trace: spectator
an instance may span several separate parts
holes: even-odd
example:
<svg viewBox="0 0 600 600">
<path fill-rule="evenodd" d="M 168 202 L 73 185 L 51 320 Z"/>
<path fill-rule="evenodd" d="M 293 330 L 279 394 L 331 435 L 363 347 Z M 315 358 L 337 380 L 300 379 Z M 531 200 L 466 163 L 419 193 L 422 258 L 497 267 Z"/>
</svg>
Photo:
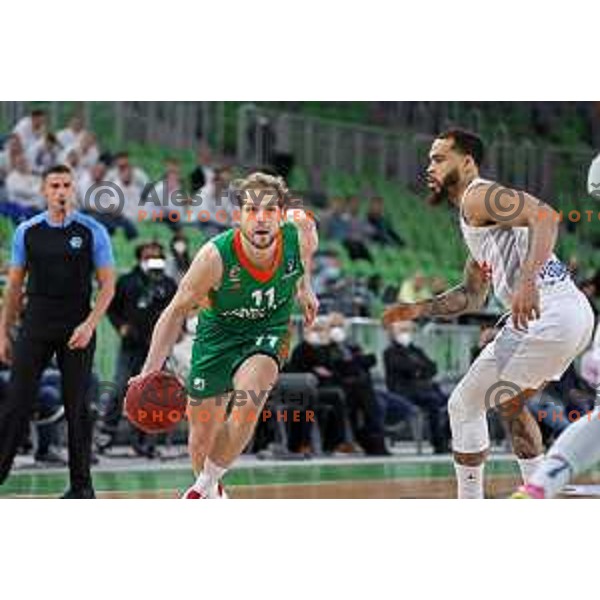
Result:
<svg viewBox="0 0 600 600">
<path fill-rule="evenodd" d="M 15 169 L 9 173 L 6 179 L 6 189 L 8 196 L 9 204 L 13 204 L 15 210 L 21 209 L 22 216 L 31 216 L 43 208 L 44 201 L 41 194 L 41 182 L 40 178 L 33 174 L 30 169 L 25 155 L 21 154 L 16 158 Z"/>
<path fill-rule="evenodd" d="M 11 134 L 6 142 L 4 150 L 0 154 L 0 180 L 4 180 L 9 173 L 16 168 L 17 158 L 21 155 L 25 156 L 22 144 L 19 136 L 15 134 Z"/>
<path fill-rule="evenodd" d="M 175 159 L 167 159 L 165 163 L 165 173 L 162 179 L 155 184 L 153 192 L 153 203 L 146 205 L 152 210 L 163 210 L 163 222 L 173 226 L 178 227 L 189 222 L 190 216 L 187 211 L 193 212 L 188 198 L 183 189 L 183 185 L 180 175 L 180 169 L 179 162 Z M 171 220 L 168 215 L 173 215 L 178 215 L 178 221 Z M 145 203 L 149 202 L 148 196 Z"/>
<path fill-rule="evenodd" d="M 79 154 L 81 167 L 85 169 L 91 169 L 100 159 L 100 153 L 97 144 L 96 136 L 94 133 L 85 131 L 83 134 L 77 147 Z"/>
<path fill-rule="evenodd" d="M 214 171 L 212 154 L 210 148 L 206 143 L 202 142 L 197 153 L 197 162 L 196 166 L 189 176 L 191 193 L 195 194 L 206 186 L 208 185 L 212 185 L 214 181 Z"/>
<path fill-rule="evenodd" d="M 431 297 L 431 291 L 429 288 L 427 279 L 421 271 L 417 271 L 412 278 L 410 278 L 404 281 L 400 289 L 398 296 L 398 301 L 401 302 L 413 303 L 425 300 Z"/>
<path fill-rule="evenodd" d="M 65 413 L 60 391 L 60 372 L 52 368 L 47 368 L 42 375 L 34 409 L 31 420 L 35 432 L 34 441 L 34 458 L 35 462 L 42 465 L 63 466 L 67 464 L 66 460 L 60 454 L 57 448 L 59 440 L 58 423 Z M 8 389 L 10 377 L 10 369 L 8 365 L 0 362 L 0 406 L 4 403 Z M 25 435 L 29 434 L 27 429 Z"/>
<path fill-rule="evenodd" d="M 572 363 L 558 381 L 551 381 L 544 387 L 542 391 L 530 400 L 527 407 L 532 413 L 536 421 L 540 424 L 544 443 L 547 447 L 576 419 L 585 418 L 586 413 L 593 409 L 596 396 L 596 389 L 577 373 Z"/>
<path fill-rule="evenodd" d="M 103 450 L 112 445 L 122 412 L 123 400 L 128 380 L 140 372 L 149 349 L 153 329 L 160 315 L 174 296 L 177 287 L 174 281 L 164 274 L 165 261 L 162 247 L 158 243 L 141 244 L 136 249 L 137 265 L 128 273 L 120 277 L 117 283 L 115 296 L 108 312 L 109 319 L 120 337 L 121 341 L 117 360 L 115 382 L 116 392 L 110 400 L 103 416 L 100 430 L 107 436 L 99 445 L 99 449 Z M 153 458 L 156 454 L 154 438 L 134 428 L 132 446 L 137 454 Z"/>
<path fill-rule="evenodd" d="M 390 220 L 384 215 L 384 201 L 382 197 L 374 197 L 371 200 L 367 216 L 367 220 L 372 229 L 371 235 L 371 239 L 376 242 L 386 245 L 392 245 L 400 248 L 406 244 L 395 230 Z"/>
<path fill-rule="evenodd" d="M 140 218 L 140 211 L 147 211 L 150 215 L 153 210 L 157 213 L 161 208 L 154 206 L 150 202 L 146 207 L 142 201 L 143 196 L 149 182 L 149 178 L 141 168 L 131 166 L 129 155 L 127 152 L 121 152 L 115 156 L 115 168 L 111 169 L 107 174 L 107 179 L 117 185 L 123 196 L 124 204 L 122 215 L 132 223 L 136 223 Z"/>
<path fill-rule="evenodd" d="M 384 352 L 384 363 L 386 383 L 387 388 L 391 391 L 405 397 L 427 413 L 430 433 L 430 440 L 435 453 L 448 453 L 449 433 L 446 408 L 447 399 L 433 379 L 437 372 L 437 367 L 418 346 L 413 343 L 414 324 L 410 322 L 396 322 L 390 329 L 391 342 Z"/>
<path fill-rule="evenodd" d="M 346 211 L 346 199 L 337 196 L 331 199 L 329 209 L 323 214 L 322 224 L 323 232 L 326 238 L 336 241 L 342 242 L 347 238 L 348 230 L 348 215 Z"/>
<path fill-rule="evenodd" d="M 73 147 L 79 147 L 83 136 L 85 132 L 84 127 L 84 122 L 81 116 L 75 115 L 70 119 L 67 127 L 61 131 L 57 132 L 56 137 L 61 146 L 65 149 L 69 149 Z"/>
<path fill-rule="evenodd" d="M 348 208 L 347 219 L 348 227 L 344 243 L 349 255 L 352 260 L 366 260 L 373 263 L 372 256 L 364 241 L 371 238 L 373 233 L 373 228 L 360 214 L 360 199 L 356 196 L 352 196 L 348 202 Z"/>
<path fill-rule="evenodd" d="M 294 348 L 289 361 L 285 368 L 286 372 L 310 373 L 316 376 L 318 381 L 317 398 L 315 409 L 322 434 L 324 452 L 340 452 L 345 453 L 354 451 L 347 407 L 344 390 L 336 380 L 333 371 L 325 365 L 329 362 L 324 347 L 330 342 L 329 335 L 329 327 L 326 319 L 320 317 L 311 328 L 307 328 L 304 339 Z"/>
<path fill-rule="evenodd" d="M 76 181 L 79 181 L 85 171 L 81 166 L 79 153 L 76 148 L 72 147 L 70 149 L 63 153 L 63 156 L 61 160 L 62 163 L 70 167 L 73 172 L 75 176 Z"/>
<path fill-rule="evenodd" d="M 359 345 L 348 342 L 344 316 L 338 313 L 332 313 L 328 319 L 328 338 L 324 337 L 324 346 L 325 366 L 333 373 L 333 381 L 343 389 L 345 394 L 354 436 L 367 454 L 380 455 L 385 455 L 389 454 L 384 442 L 384 412 L 383 407 L 379 405 L 371 377 L 370 370 L 376 363 L 375 355 L 365 354 Z"/>
<path fill-rule="evenodd" d="M 225 165 L 214 170 L 214 196 L 213 205 L 210 212 L 211 216 L 210 225 L 211 233 L 217 233 L 226 229 L 233 225 L 239 224 L 239 212 L 240 208 L 237 204 L 237 200 L 233 200 L 232 179 L 231 167 Z"/>
<path fill-rule="evenodd" d="M 327 294 L 331 289 L 340 279 L 342 273 L 340 260 L 336 253 L 332 251 L 319 251 L 315 254 L 313 266 L 313 288 L 315 292 L 319 297 L 324 294 Z"/>
<path fill-rule="evenodd" d="M 165 270 L 166 275 L 170 277 L 178 284 L 187 271 L 191 263 L 188 240 L 182 230 L 178 230 L 174 235 L 170 243 L 170 256 L 167 258 Z"/>
<path fill-rule="evenodd" d="M 25 152 L 28 152 L 34 145 L 42 140 L 46 132 L 46 114 L 44 110 L 36 109 L 31 111 L 30 116 L 21 118 L 12 132 L 19 136 L 22 145 Z"/>
<path fill-rule="evenodd" d="M 115 191 L 106 185 L 107 173 L 107 166 L 101 160 L 88 171 L 83 172 L 78 182 L 78 195 L 83 211 L 92 216 L 104 225 L 112 237 L 117 228 L 122 228 L 128 240 L 136 239 L 138 232 L 135 224 L 118 211 L 119 206 Z"/>
<path fill-rule="evenodd" d="M 50 168 L 58 164 L 63 149 L 56 137 L 53 133 L 46 133 L 43 138 L 32 145 L 29 150 L 28 157 L 33 173 L 40 175 Z"/>
</svg>

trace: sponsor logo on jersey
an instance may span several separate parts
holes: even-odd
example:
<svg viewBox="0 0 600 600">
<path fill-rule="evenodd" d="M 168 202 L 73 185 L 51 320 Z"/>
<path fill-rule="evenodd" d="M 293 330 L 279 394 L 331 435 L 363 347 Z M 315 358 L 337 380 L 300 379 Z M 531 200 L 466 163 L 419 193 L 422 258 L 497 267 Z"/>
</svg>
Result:
<svg viewBox="0 0 600 600">
<path fill-rule="evenodd" d="M 285 273 L 287 274 L 291 274 L 295 269 L 295 259 L 291 258 L 287 261 Z"/>
<path fill-rule="evenodd" d="M 79 236 L 74 236 L 70 238 L 69 243 L 72 249 L 79 249 L 82 247 L 83 241 L 81 237 Z"/>
<path fill-rule="evenodd" d="M 224 317 L 231 317 L 231 316 L 240 318 L 253 320 L 258 319 L 262 319 L 266 317 L 268 313 L 267 309 L 263 308 L 247 308 L 242 307 L 238 308 L 224 311 L 220 314 Z"/>
<path fill-rule="evenodd" d="M 569 272 L 565 264 L 558 260 L 553 259 L 549 259 L 542 268 L 539 273 L 539 278 L 543 281 L 562 281 L 568 278 Z"/>
<path fill-rule="evenodd" d="M 289 258 L 286 264 L 285 270 L 285 274 L 282 277 L 282 279 L 287 279 L 297 274 L 298 271 L 297 266 L 296 260 L 293 258 Z"/>
<path fill-rule="evenodd" d="M 196 377 L 195 379 L 194 377 L 192 384 L 193 388 L 200 391 L 204 390 L 205 386 L 205 380 L 204 378 Z"/>
</svg>

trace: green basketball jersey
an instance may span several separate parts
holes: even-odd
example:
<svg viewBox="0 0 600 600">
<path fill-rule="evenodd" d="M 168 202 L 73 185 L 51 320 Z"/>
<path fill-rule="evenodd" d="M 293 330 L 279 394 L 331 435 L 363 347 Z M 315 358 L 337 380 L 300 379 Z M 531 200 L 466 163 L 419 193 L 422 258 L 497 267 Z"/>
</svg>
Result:
<svg viewBox="0 0 600 600">
<path fill-rule="evenodd" d="M 218 290 L 214 290 L 209 294 L 210 306 L 201 313 L 198 323 L 198 333 L 204 328 L 218 327 L 223 335 L 230 333 L 234 335 L 245 334 L 252 335 L 268 327 L 288 325 L 292 312 L 297 283 L 304 273 L 297 229 L 293 223 L 284 223 L 281 228 L 277 254 L 273 270 L 269 272 L 256 269 L 246 256 L 241 244 L 241 233 L 239 229 L 231 229 L 215 237 L 212 241 L 221 256 L 223 267 L 221 283 Z"/>
</svg>

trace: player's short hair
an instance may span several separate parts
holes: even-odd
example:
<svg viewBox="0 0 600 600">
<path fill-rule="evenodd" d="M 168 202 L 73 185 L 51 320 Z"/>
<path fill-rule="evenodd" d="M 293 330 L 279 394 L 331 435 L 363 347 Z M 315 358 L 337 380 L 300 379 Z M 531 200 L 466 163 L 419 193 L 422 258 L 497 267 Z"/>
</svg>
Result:
<svg viewBox="0 0 600 600">
<path fill-rule="evenodd" d="M 237 203 L 240 208 L 243 206 L 245 200 L 249 199 L 253 201 L 259 197 L 255 194 L 250 196 L 249 191 L 273 191 L 277 196 L 278 206 L 283 209 L 288 201 L 289 193 L 284 181 L 281 177 L 270 175 L 260 171 L 252 173 L 245 178 L 234 182 L 234 186 Z"/>
<path fill-rule="evenodd" d="M 41 109 L 33 109 L 31 112 L 31 116 L 34 117 L 38 117 L 45 116 L 46 114 L 45 110 Z"/>
<path fill-rule="evenodd" d="M 448 139 L 453 140 L 454 148 L 461 153 L 472 157 L 477 167 L 480 167 L 484 158 L 484 144 L 481 138 L 475 133 L 459 128 L 451 128 L 438 135 L 438 139 Z"/>
<path fill-rule="evenodd" d="M 46 181 L 47 177 L 53 174 L 69 174 L 73 179 L 73 172 L 71 168 L 67 165 L 63 164 L 57 164 L 46 169 L 43 173 L 42 177 L 42 181 Z"/>
</svg>

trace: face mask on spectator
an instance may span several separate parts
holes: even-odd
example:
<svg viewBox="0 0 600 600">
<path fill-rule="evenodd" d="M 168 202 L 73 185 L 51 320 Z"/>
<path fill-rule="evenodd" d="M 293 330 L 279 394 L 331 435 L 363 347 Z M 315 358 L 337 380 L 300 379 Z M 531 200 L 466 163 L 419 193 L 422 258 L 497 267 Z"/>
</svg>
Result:
<svg viewBox="0 0 600 600">
<path fill-rule="evenodd" d="M 404 346 L 408 346 L 412 341 L 412 334 L 408 332 L 399 332 L 395 334 L 394 338 L 397 343 Z"/>
<path fill-rule="evenodd" d="M 321 337 L 318 332 L 313 331 L 306 334 L 305 339 L 307 343 L 313 346 L 317 346 L 321 345 Z"/>
<path fill-rule="evenodd" d="M 346 330 L 342 327 L 332 327 L 330 334 L 331 340 L 335 343 L 341 343 L 345 341 L 347 336 L 346 335 Z"/>
<path fill-rule="evenodd" d="M 335 266 L 326 266 L 323 271 L 323 279 L 327 281 L 336 281 L 340 278 L 341 274 L 341 270 Z"/>
<path fill-rule="evenodd" d="M 160 273 L 164 271 L 165 265 L 165 260 L 161 258 L 150 258 L 141 262 L 141 266 L 142 270 L 146 273 Z"/>
<path fill-rule="evenodd" d="M 183 241 L 175 241 L 173 245 L 173 250 L 178 254 L 183 254 L 186 252 L 187 246 L 185 242 Z"/>
</svg>

